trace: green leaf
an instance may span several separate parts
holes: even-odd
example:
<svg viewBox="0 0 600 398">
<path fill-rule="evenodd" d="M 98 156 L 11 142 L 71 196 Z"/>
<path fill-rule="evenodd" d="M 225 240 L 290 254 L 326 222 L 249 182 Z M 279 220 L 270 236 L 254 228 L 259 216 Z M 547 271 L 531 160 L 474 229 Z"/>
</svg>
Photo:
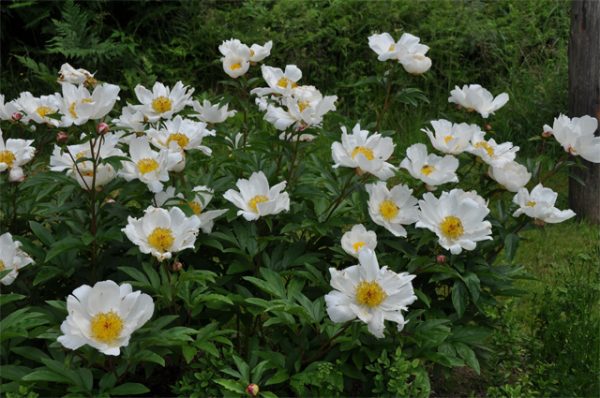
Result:
<svg viewBox="0 0 600 398">
<path fill-rule="evenodd" d="M 47 262 L 59 255 L 65 252 L 75 249 L 84 247 L 83 242 L 79 239 L 69 236 L 51 245 L 50 249 L 48 252 L 44 261 Z"/>
<path fill-rule="evenodd" d="M 283 382 L 289 379 L 289 375 L 285 369 L 281 369 L 278 371 L 263 384 L 265 385 L 269 385 L 278 384 Z"/>
<path fill-rule="evenodd" d="M 0 305 L 2 305 L 15 301 L 21 300 L 26 297 L 26 296 L 18 294 L 12 293 L 8 294 L 1 294 L 0 297 Z"/>
<path fill-rule="evenodd" d="M 46 369 L 41 369 L 32 372 L 24 376 L 22 380 L 25 381 L 39 381 L 54 382 L 66 384 L 72 384 L 72 381 L 68 378 L 62 375 Z"/>
<path fill-rule="evenodd" d="M 109 394 L 119 396 L 134 395 L 143 394 L 151 391 L 146 386 L 140 383 L 126 383 L 113 388 L 109 392 Z"/>
<path fill-rule="evenodd" d="M 233 359 L 239 372 L 240 372 L 241 378 L 243 382 L 249 384 L 250 382 L 250 369 L 248 364 L 241 358 L 235 355 L 232 355 Z"/>
<path fill-rule="evenodd" d="M 463 316 L 468 303 L 468 294 L 467 289 L 462 281 L 455 281 L 452 290 L 452 302 L 455 309 L 459 317 L 459 318 Z"/>
<path fill-rule="evenodd" d="M 34 221 L 29 221 L 30 228 L 37 238 L 43 243 L 48 246 L 51 246 L 54 242 L 54 240 L 50 232 L 46 229 L 40 224 Z"/>
<path fill-rule="evenodd" d="M 476 274 L 469 272 L 463 278 L 464 283 L 465 281 L 466 286 L 470 293 L 474 303 L 478 302 L 481 290 L 480 281 Z"/>
<path fill-rule="evenodd" d="M 215 382 L 225 388 L 226 390 L 234 392 L 240 394 L 244 394 L 246 393 L 244 387 L 238 382 L 233 380 L 225 379 L 216 379 Z"/>
<path fill-rule="evenodd" d="M 511 233 L 510 233 L 506 235 L 505 240 L 505 245 L 504 249 L 505 253 L 505 257 L 508 262 L 512 262 L 514 258 L 517 251 L 518 245 L 520 240 L 518 235 Z"/>
<path fill-rule="evenodd" d="M 474 370 L 479 376 L 480 372 L 480 366 L 474 351 L 470 347 L 463 343 L 455 343 L 455 347 L 460 357 L 464 359 L 466 364 Z"/>
</svg>

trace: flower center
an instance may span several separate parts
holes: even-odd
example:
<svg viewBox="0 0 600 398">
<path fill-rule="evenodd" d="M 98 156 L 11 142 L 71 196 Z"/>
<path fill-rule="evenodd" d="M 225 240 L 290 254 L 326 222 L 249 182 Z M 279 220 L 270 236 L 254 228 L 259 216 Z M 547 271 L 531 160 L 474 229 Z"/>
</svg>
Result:
<svg viewBox="0 0 600 398">
<path fill-rule="evenodd" d="M 113 311 L 95 314 L 90 323 L 91 334 L 93 338 L 103 343 L 111 344 L 120 337 L 123 327 L 123 321 L 121 317 Z"/>
<path fill-rule="evenodd" d="M 489 156 L 492 157 L 494 154 L 494 150 L 486 141 L 482 141 L 477 143 L 473 146 L 476 148 L 481 148 L 485 149 Z"/>
<path fill-rule="evenodd" d="M 432 166 L 430 165 L 426 165 L 422 167 L 421 172 L 423 174 L 426 176 L 428 176 L 436 169 Z"/>
<path fill-rule="evenodd" d="M 299 101 L 298 103 L 299 111 L 302 112 L 307 108 L 309 107 L 309 102 L 307 101 Z"/>
<path fill-rule="evenodd" d="M 395 44 L 391 44 L 388 49 L 388 52 L 392 52 L 395 51 Z"/>
<path fill-rule="evenodd" d="M 202 211 L 202 207 L 200 203 L 196 201 L 192 201 L 188 202 L 188 205 L 192 210 L 195 215 L 200 215 Z"/>
<path fill-rule="evenodd" d="M 374 154 L 372 150 L 370 148 L 362 146 L 356 146 L 353 150 L 351 156 L 353 160 L 358 154 L 362 154 L 367 160 L 373 160 L 374 158 Z"/>
<path fill-rule="evenodd" d="M 258 213 L 257 205 L 260 203 L 266 202 L 269 200 L 267 196 L 261 195 L 255 195 L 248 203 L 249 207 L 251 208 L 253 212 Z"/>
<path fill-rule="evenodd" d="M 230 66 L 230 69 L 235 71 L 236 70 L 241 69 L 241 63 L 237 62 L 239 63 L 235 63 Z"/>
<path fill-rule="evenodd" d="M 444 137 L 444 141 L 446 144 L 454 138 L 452 135 L 448 135 Z"/>
<path fill-rule="evenodd" d="M 250 52 L 250 57 L 253 57 L 255 55 L 255 51 L 251 49 Z"/>
<path fill-rule="evenodd" d="M 76 104 L 76 102 L 72 102 L 68 110 L 72 118 L 77 118 L 77 114 L 75 110 Z"/>
<path fill-rule="evenodd" d="M 153 100 L 151 105 L 155 112 L 160 113 L 169 112 L 172 108 L 172 101 L 168 98 L 164 96 L 159 96 Z"/>
<path fill-rule="evenodd" d="M 277 85 L 278 86 L 282 88 L 286 88 L 289 86 L 291 86 L 291 88 L 294 88 L 298 86 L 297 83 L 291 81 L 287 78 L 286 77 L 282 77 L 278 80 Z"/>
<path fill-rule="evenodd" d="M 6 268 L 6 267 L 3 261 L 1 259 L 0 262 L 0 272 L 5 270 Z"/>
<path fill-rule="evenodd" d="M 55 113 L 55 110 L 49 107 L 45 106 L 40 106 L 36 109 L 36 113 L 41 117 L 45 117 L 47 115 Z"/>
<path fill-rule="evenodd" d="M 356 289 L 356 302 L 360 305 L 365 305 L 372 308 L 376 307 L 382 303 L 386 299 L 387 295 L 381 286 L 377 282 L 373 281 L 369 282 L 365 281 L 361 281 L 358 285 Z"/>
<path fill-rule="evenodd" d="M 170 134 L 167 141 L 167 146 L 169 146 L 172 141 L 178 142 L 177 143 L 181 149 L 183 149 L 188 145 L 190 141 L 188 137 L 184 134 L 178 132 L 176 133 Z"/>
<path fill-rule="evenodd" d="M 399 209 L 395 202 L 394 202 L 390 200 L 385 200 L 380 204 L 379 209 L 380 213 L 385 220 L 390 221 L 395 218 L 398 214 L 399 213 Z"/>
<path fill-rule="evenodd" d="M 140 160 L 139 160 L 137 164 L 139 172 L 142 174 L 145 174 L 153 171 L 157 169 L 158 169 L 159 165 L 157 161 L 153 159 L 149 158 L 145 158 Z"/>
<path fill-rule="evenodd" d="M 161 252 L 165 252 L 169 250 L 173 244 L 174 238 L 171 229 L 158 227 L 154 229 L 152 233 L 147 238 L 149 245 L 150 245 Z"/>
<path fill-rule="evenodd" d="M 534 207 L 536 204 L 536 202 L 534 201 L 528 201 L 526 204 L 527 207 Z"/>
<path fill-rule="evenodd" d="M 0 151 L 0 163 L 4 163 L 8 165 L 8 167 L 12 167 L 13 162 L 16 160 L 15 154 L 11 151 L 7 150 L 2 150 L 4 151 Z"/>
<path fill-rule="evenodd" d="M 452 239 L 456 239 L 460 237 L 464 234 L 464 229 L 461 221 L 458 217 L 452 216 L 448 216 L 441 222 L 440 226 L 441 232 L 448 238 Z"/>
<path fill-rule="evenodd" d="M 354 252 L 357 252 L 367 244 L 363 241 L 357 241 L 352 245 Z"/>
</svg>

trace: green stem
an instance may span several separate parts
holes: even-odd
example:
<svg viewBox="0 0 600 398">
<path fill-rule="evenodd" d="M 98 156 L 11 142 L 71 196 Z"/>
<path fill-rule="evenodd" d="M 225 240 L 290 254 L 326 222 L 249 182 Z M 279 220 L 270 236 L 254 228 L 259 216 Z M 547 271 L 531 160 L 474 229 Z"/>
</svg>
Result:
<svg viewBox="0 0 600 398">
<path fill-rule="evenodd" d="M 390 104 L 391 92 L 393 81 L 392 79 L 394 68 L 392 68 L 388 71 L 387 82 L 386 93 L 382 110 L 378 115 L 375 129 L 376 133 L 380 131 L 381 124 L 383 117 L 387 110 Z"/>
</svg>

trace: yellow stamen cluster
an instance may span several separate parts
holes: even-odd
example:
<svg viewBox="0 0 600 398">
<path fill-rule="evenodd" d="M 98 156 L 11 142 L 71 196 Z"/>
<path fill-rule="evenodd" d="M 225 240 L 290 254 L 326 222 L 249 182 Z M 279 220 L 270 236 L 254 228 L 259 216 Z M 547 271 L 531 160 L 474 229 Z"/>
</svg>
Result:
<svg viewBox="0 0 600 398">
<path fill-rule="evenodd" d="M 6 267 L 3 261 L 1 259 L 0 262 L 0 272 L 5 270 L 6 268 Z"/>
<path fill-rule="evenodd" d="M 298 103 L 299 111 L 302 112 L 311 105 L 309 103 L 308 101 L 299 101 Z"/>
<path fill-rule="evenodd" d="M 391 44 L 388 49 L 388 52 L 392 52 L 395 51 L 395 44 Z"/>
<path fill-rule="evenodd" d="M 426 176 L 428 176 L 436 169 L 432 166 L 430 165 L 426 165 L 422 167 L 421 172 L 423 174 Z"/>
<path fill-rule="evenodd" d="M 261 195 L 256 195 L 248 202 L 248 206 L 250 207 L 253 212 L 258 213 L 257 204 L 266 202 L 269 200 L 267 196 Z"/>
<path fill-rule="evenodd" d="M 454 138 L 452 135 L 448 135 L 444 137 L 444 141 L 446 144 Z"/>
<path fill-rule="evenodd" d="M 367 147 L 361 146 L 356 146 L 353 150 L 351 154 L 352 159 L 353 159 L 359 154 L 360 154 L 364 155 L 367 160 L 373 160 L 374 158 L 374 154 L 372 149 Z"/>
<path fill-rule="evenodd" d="M 399 209 L 395 202 L 394 202 L 390 200 L 386 200 L 382 201 L 379 207 L 379 211 L 382 217 L 388 221 L 390 221 L 395 218 L 398 214 L 399 213 Z"/>
<path fill-rule="evenodd" d="M 158 169 L 159 165 L 157 161 L 153 159 L 149 158 L 145 158 L 138 161 L 137 164 L 138 169 L 141 174 L 145 174 L 153 171 L 157 169 Z"/>
<path fill-rule="evenodd" d="M 8 165 L 9 169 L 13 164 L 16 159 L 16 158 L 15 154 L 11 151 L 7 150 L 2 150 L 4 151 L 0 151 L 0 163 L 4 163 Z"/>
<path fill-rule="evenodd" d="M 282 88 L 288 88 L 288 86 L 291 86 L 291 88 L 294 88 L 298 86 L 298 84 L 289 80 L 289 79 L 285 77 L 282 77 L 278 80 L 277 85 L 278 86 Z"/>
<path fill-rule="evenodd" d="M 169 250 L 173 244 L 174 240 L 173 234 L 171 230 L 167 228 L 158 227 L 154 229 L 152 233 L 147 237 L 148 244 L 161 252 L 165 252 Z"/>
<path fill-rule="evenodd" d="M 167 146 L 169 146 L 171 142 L 175 141 L 179 146 L 182 150 L 183 149 L 189 144 L 190 140 L 185 134 L 177 132 L 178 133 L 174 133 L 170 134 L 167 140 Z"/>
<path fill-rule="evenodd" d="M 123 329 L 123 321 L 121 317 L 113 311 L 103 313 L 99 313 L 94 316 L 90 322 L 91 335 L 94 339 L 106 344 L 112 344 L 119 338 Z"/>
<path fill-rule="evenodd" d="M 192 210 L 195 215 L 200 215 L 202 211 L 202 207 L 200 203 L 196 201 L 192 201 L 188 202 L 188 205 Z"/>
<path fill-rule="evenodd" d="M 75 110 L 76 104 L 76 102 L 72 102 L 69 107 L 68 110 L 72 118 L 77 118 L 77 114 Z"/>
<path fill-rule="evenodd" d="M 352 245 L 354 252 L 358 252 L 361 248 L 365 246 L 367 244 L 363 241 L 357 241 Z"/>
<path fill-rule="evenodd" d="M 464 229 L 461 221 L 458 217 L 452 216 L 447 216 L 440 224 L 440 229 L 443 235 L 450 239 L 456 239 L 460 237 L 464 234 Z"/>
<path fill-rule="evenodd" d="M 489 144 L 487 141 L 482 141 L 477 143 L 473 146 L 476 148 L 481 148 L 485 149 L 489 156 L 492 157 L 494 154 L 494 150 Z"/>
<path fill-rule="evenodd" d="M 162 113 L 170 111 L 172 108 L 172 101 L 168 98 L 164 96 L 159 96 L 152 101 L 151 105 L 154 111 L 158 113 Z"/>
<path fill-rule="evenodd" d="M 239 63 L 235 63 L 230 66 L 230 69 L 234 71 L 242 68 L 241 63 L 237 62 Z"/>
<path fill-rule="evenodd" d="M 534 201 L 528 201 L 526 204 L 527 207 L 534 207 L 536 204 L 536 202 Z"/>
<path fill-rule="evenodd" d="M 373 281 L 363 281 L 358 284 L 356 291 L 356 302 L 360 305 L 365 305 L 371 308 L 377 307 L 379 305 L 384 301 L 387 296 L 386 292 L 383 289 L 377 282 Z"/>
<path fill-rule="evenodd" d="M 36 113 L 41 117 L 45 117 L 46 115 L 53 114 L 57 111 L 47 106 L 41 106 L 36 109 Z"/>
</svg>

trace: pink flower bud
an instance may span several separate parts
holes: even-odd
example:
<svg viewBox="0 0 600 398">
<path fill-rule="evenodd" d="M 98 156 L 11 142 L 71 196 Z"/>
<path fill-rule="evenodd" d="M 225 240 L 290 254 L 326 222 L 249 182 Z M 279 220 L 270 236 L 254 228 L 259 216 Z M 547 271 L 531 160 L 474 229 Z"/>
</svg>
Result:
<svg viewBox="0 0 600 398">
<path fill-rule="evenodd" d="M 23 115 L 23 114 L 19 112 L 15 112 L 12 114 L 12 118 L 14 121 L 18 121 L 22 119 Z"/>
<path fill-rule="evenodd" d="M 105 134 L 110 131 L 110 129 L 107 123 L 103 122 L 102 122 L 98 124 L 96 128 L 97 133 L 101 135 Z"/>
<path fill-rule="evenodd" d="M 256 384 L 252 383 L 247 386 L 246 390 L 248 393 L 249 394 L 254 397 L 258 395 L 259 391 L 259 386 Z"/>
<path fill-rule="evenodd" d="M 183 268 L 183 264 L 181 262 L 177 261 L 171 265 L 171 269 L 176 272 L 181 271 Z"/>
<path fill-rule="evenodd" d="M 445 255 L 441 254 L 436 256 L 436 261 L 438 264 L 442 264 L 446 263 L 447 257 Z"/>
<path fill-rule="evenodd" d="M 64 131 L 59 131 L 56 135 L 56 139 L 57 143 L 66 143 L 69 137 L 68 133 Z"/>
<path fill-rule="evenodd" d="M 492 125 L 490 124 L 485 124 L 484 128 L 486 129 L 484 130 L 491 131 L 492 129 Z"/>
</svg>

